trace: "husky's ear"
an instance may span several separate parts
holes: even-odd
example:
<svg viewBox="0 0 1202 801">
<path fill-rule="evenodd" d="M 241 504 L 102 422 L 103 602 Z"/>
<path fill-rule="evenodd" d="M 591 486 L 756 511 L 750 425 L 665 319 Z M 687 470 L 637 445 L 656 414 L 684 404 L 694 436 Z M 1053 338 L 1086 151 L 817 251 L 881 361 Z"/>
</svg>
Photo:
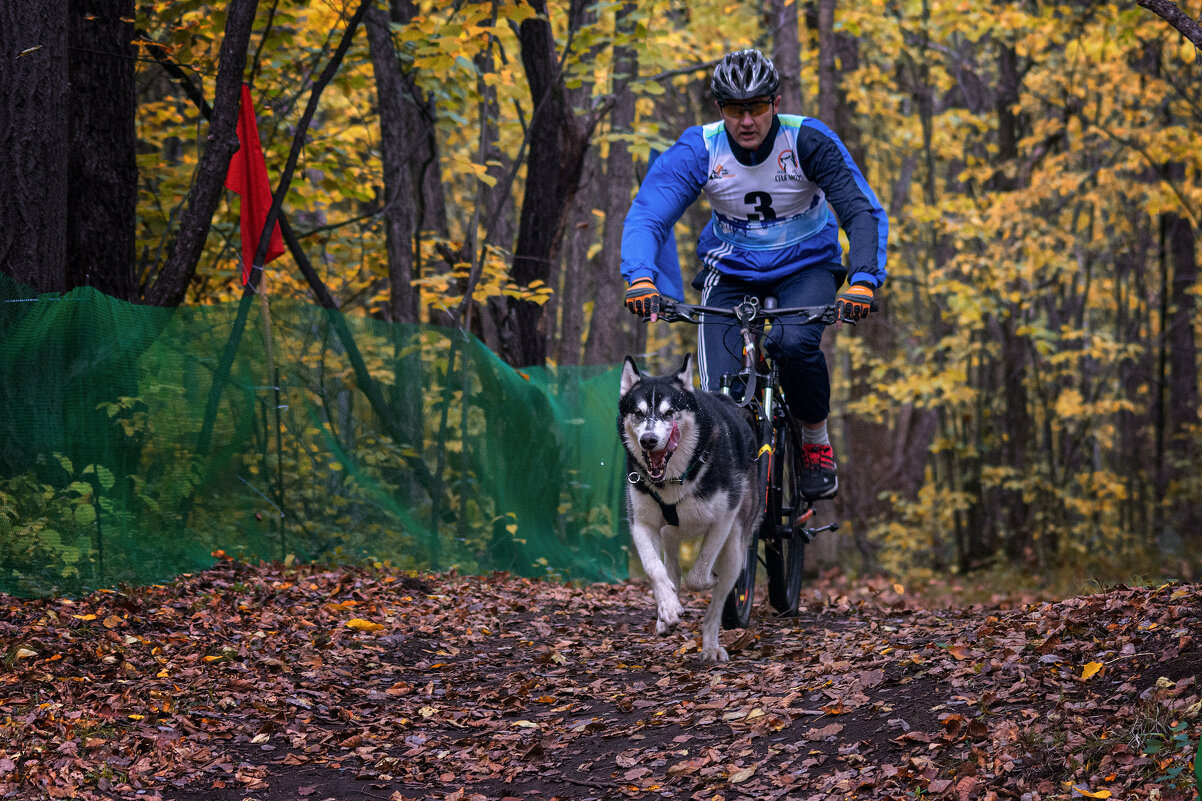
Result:
<svg viewBox="0 0 1202 801">
<path fill-rule="evenodd" d="M 687 389 L 693 390 L 693 364 L 692 353 L 686 355 L 684 360 L 676 375 L 677 380 L 681 381 Z"/>
<path fill-rule="evenodd" d="M 625 358 L 620 385 L 620 395 L 624 395 L 636 384 L 641 380 L 641 375 L 632 357 L 628 356 Z"/>
</svg>

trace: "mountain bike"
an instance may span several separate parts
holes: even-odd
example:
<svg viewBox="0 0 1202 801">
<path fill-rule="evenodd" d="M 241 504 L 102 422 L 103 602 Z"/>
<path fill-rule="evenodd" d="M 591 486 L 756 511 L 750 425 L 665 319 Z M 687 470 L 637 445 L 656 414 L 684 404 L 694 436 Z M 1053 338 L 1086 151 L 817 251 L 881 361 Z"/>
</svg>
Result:
<svg viewBox="0 0 1202 801">
<path fill-rule="evenodd" d="M 799 604 L 805 547 L 820 532 L 838 530 L 836 521 L 814 529 L 805 525 L 814 517 L 814 503 L 802 495 L 799 485 L 802 468 L 801 433 L 789 410 L 775 361 L 761 347 L 768 325 L 832 324 L 838 321 L 835 306 L 776 308 L 776 298 L 766 296 L 762 306 L 757 298 L 747 297 L 732 308 L 698 306 L 663 298 L 659 317 L 667 321 L 701 324 L 704 316 L 731 318 L 738 324 L 743 345 L 741 370 L 721 376 L 719 389 L 749 411 L 758 441 L 757 460 L 760 484 L 764 489 L 764 514 L 759 529 L 752 534 L 742 572 L 723 605 L 722 628 L 747 628 L 753 606 L 761 540 L 763 544 L 763 563 L 768 580 L 768 600 L 781 616 L 796 616 Z"/>
</svg>

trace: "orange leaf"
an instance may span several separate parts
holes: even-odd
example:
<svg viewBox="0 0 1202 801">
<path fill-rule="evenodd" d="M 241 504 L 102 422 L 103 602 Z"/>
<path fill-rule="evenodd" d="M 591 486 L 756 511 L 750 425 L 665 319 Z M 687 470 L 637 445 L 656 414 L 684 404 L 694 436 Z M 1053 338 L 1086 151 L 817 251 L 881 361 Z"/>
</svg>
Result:
<svg viewBox="0 0 1202 801">
<path fill-rule="evenodd" d="M 356 618 L 347 621 L 346 626 L 359 631 L 374 632 L 383 630 L 387 627 L 364 619 Z"/>
<path fill-rule="evenodd" d="M 1104 668 L 1103 663 L 1092 661 L 1083 666 L 1083 671 L 1081 677 L 1082 680 L 1088 680 Z"/>
</svg>

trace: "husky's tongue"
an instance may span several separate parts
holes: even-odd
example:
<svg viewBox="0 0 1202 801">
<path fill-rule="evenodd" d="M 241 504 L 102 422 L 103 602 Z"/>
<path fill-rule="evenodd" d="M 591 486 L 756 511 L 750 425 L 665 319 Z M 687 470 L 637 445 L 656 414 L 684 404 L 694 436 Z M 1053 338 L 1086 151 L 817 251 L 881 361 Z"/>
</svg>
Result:
<svg viewBox="0 0 1202 801">
<path fill-rule="evenodd" d="M 647 459 L 650 476 L 654 481 L 662 481 L 666 473 L 668 459 L 674 451 L 679 441 L 679 428 L 674 424 L 666 446 L 661 450 L 646 452 Z"/>
</svg>

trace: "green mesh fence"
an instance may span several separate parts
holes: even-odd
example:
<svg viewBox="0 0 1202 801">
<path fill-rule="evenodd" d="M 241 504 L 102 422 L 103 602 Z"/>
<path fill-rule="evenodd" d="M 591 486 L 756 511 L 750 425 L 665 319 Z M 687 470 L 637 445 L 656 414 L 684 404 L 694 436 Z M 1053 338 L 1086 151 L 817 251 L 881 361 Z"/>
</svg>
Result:
<svg viewBox="0 0 1202 801">
<path fill-rule="evenodd" d="M 470 336 L 430 326 L 404 326 L 341 314 L 298 302 L 271 300 L 268 315 L 259 301 L 169 310 L 132 305 L 83 288 L 64 295 L 40 295 L 0 275 L 0 590 L 18 595 L 69 594 L 120 583 L 145 584 L 211 565 L 217 549 L 237 557 L 273 560 L 386 560 L 397 567 L 482 573 L 494 570 L 582 581 L 613 581 L 627 576 L 620 453 L 614 423 L 618 368 L 512 369 Z"/>
</svg>

